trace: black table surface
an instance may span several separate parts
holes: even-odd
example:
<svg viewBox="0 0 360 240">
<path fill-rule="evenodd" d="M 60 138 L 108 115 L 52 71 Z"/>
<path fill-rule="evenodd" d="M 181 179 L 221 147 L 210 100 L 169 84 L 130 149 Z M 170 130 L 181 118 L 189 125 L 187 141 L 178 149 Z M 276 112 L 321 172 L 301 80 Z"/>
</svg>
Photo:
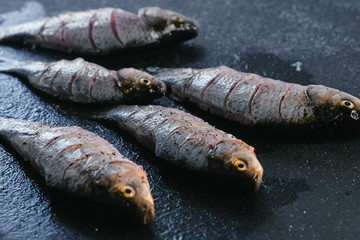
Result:
<svg viewBox="0 0 360 240">
<path fill-rule="evenodd" d="M 236 186 L 195 173 L 189 173 L 158 160 L 132 137 L 109 125 L 85 119 L 66 110 L 66 105 L 33 89 L 15 76 L 0 74 L 0 116 L 4 116 L 30 120 L 61 126 L 66 125 L 77 125 L 94 132 L 111 142 L 126 156 L 137 163 L 143 165 L 148 174 L 156 207 L 156 220 L 148 226 L 134 225 L 117 213 L 104 210 L 100 206 L 62 194 L 47 188 L 44 182 L 27 163 L 7 145 L 0 145 L 0 239 L 301 239 L 357 239 L 360 231 L 360 191 L 359 136 L 294 133 L 280 134 L 276 132 L 252 129 L 215 117 L 196 109 L 192 105 L 178 103 L 164 97 L 155 103 L 182 109 L 201 117 L 221 129 L 231 133 L 255 147 L 257 155 L 264 168 L 264 182 L 256 194 L 242 194 Z M 127 67 L 147 67 L 151 66 L 204 68 L 225 65 L 241 71 L 257 73 L 264 76 L 302 84 L 321 84 L 340 89 L 355 96 L 360 97 L 360 40 L 360 0 L 330 1 L 326 0 L 310 1 L 299 0 L 285 1 L 281 0 L 255 1 L 246 0 L 178 1 L 161 0 L 151 1 L 140 0 L 126 1 L 104 0 L 79 1 L 63 0 L 43 1 L 44 13 L 49 16 L 64 12 L 106 7 L 117 7 L 133 12 L 145 6 L 156 6 L 176 11 L 197 19 L 203 28 L 197 38 L 179 45 L 146 50 L 134 53 L 125 53 L 107 57 L 86 57 L 86 59 L 112 69 Z M 72 59 L 78 56 L 20 45 L 0 45 L 0 55 L 16 59 L 52 61 L 63 59 Z M 31 11 L 7 13 L 0 18 L 0 24 L 4 25 L 28 18 L 40 18 L 43 13 L 35 3 Z M 1 1 L 0 12 L 4 13 L 19 10 L 26 4 L 25 0 Z"/>
</svg>

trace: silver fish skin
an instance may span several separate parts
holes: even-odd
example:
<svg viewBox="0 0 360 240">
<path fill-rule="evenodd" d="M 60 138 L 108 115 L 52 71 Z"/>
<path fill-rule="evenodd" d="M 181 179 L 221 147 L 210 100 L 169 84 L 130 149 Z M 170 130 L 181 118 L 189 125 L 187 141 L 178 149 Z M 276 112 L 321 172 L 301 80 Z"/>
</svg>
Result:
<svg viewBox="0 0 360 240">
<path fill-rule="evenodd" d="M 91 113 L 93 114 L 86 116 L 95 119 L 102 119 L 114 121 L 119 128 L 126 131 L 132 135 L 142 144 L 147 148 L 155 153 L 156 156 L 164 160 L 187 169 L 223 176 L 235 179 L 237 183 L 245 189 L 258 190 L 262 181 L 263 169 L 254 152 L 254 148 L 248 145 L 244 142 L 236 138 L 232 135 L 219 130 L 205 122 L 201 119 L 177 109 L 151 105 L 146 106 L 126 105 L 121 105 L 100 111 L 96 110 Z"/>
<path fill-rule="evenodd" d="M 164 82 L 171 93 L 170 97 L 178 101 L 187 101 L 195 103 L 201 109 L 245 125 L 254 126 L 306 126 L 310 127 L 331 126 L 338 127 L 342 130 L 360 131 L 360 123 L 359 119 L 360 109 L 360 99 L 339 90 L 321 85 L 303 85 L 262 77 L 256 74 L 240 72 L 224 66 L 214 68 L 201 69 L 183 68 L 149 68 L 148 71 L 158 79 Z"/>
<path fill-rule="evenodd" d="M 181 42 L 196 37 L 200 28 L 199 23 L 195 20 L 184 16 L 178 13 L 156 7 L 147 7 L 139 10 L 137 15 L 117 8 L 105 8 L 79 12 L 69 12 L 53 17 L 49 17 L 38 21 L 25 23 L 18 25 L 0 29 L 0 42 L 23 41 L 40 47 L 69 52 L 92 55 L 105 55 L 124 50 L 162 44 L 175 43 Z"/>
<path fill-rule="evenodd" d="M 14 119 L 0 118 L 0 136 L 12 146 L 25 160 L 30 162 L 33 167 L 46 181 L 46 185 L 66 192 L 108 204 L 119 210 L 127 211 L 133 215 L 137 220 L 145 224 L 153 220 L 154 216 L 154 204 L 146 174 L 142 167 L 137 165 L 122 155 L 108 142 L 95 134 L 78 127 L 59 127 L 44 125 L 40 123 Z"/>
<path fill-rule="evenodd" d="M 64 100 L 88 104 L 91 103 L 124 103 L 145 102 L 163 96 L 166 91 L 166 85 L 147 73 L 133 68 L 126 68 L 115 71 L 109 70 L 96 64 L 88 62 L 81 58 L 70 61 L 64 60 L 48 63 L 44 62 L 26 61 L 18 61 L 0 57 L 0 72 L 11 73 L 16 73 L 26 77 L 30 84 L 41 91 Z"/>
</svg>

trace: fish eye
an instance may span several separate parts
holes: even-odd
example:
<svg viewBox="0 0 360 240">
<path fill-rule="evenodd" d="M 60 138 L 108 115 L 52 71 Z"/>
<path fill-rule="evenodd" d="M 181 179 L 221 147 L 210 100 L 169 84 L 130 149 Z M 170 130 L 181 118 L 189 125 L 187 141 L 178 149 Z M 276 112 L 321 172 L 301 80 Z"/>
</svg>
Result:
<svg viewBox="0 0 360 240">
<path fill-rule="evenodd" d="M 133 187 L 129 186 L 123 186 L 120 191 L 123 193 L 124 197 L 129 198 L 131 198 L 135 196 L 135 189 Z"/>
<path fill-rule="evenodd" d="M 183 19 L 179 17 L 172 17 L 171 19 L 172 21 L 181 23 L 184 22 L 184 19 Z"/>
<path fill-rule="evenodd" d="M 140 81 L 140 83 L 145 85 L 148 86 L 152 83 L 151 82 L 150 80 L 145 78 L 141 78 Z"/>
<path fill-rule="evenodd" d="M 341 103 L 341 105 L 350 109 L 354 108 L 354 103 L 350 102 L 352 101 L 346 100 L 342 100 Z"/>
<path fill-rule="evenodd" d="M 233 164 L 237 169 L 239 171 L 245 171 L 247 168 L 245 162 L 244 162 L 241 160 L 236 160 Z"/>
</svg>

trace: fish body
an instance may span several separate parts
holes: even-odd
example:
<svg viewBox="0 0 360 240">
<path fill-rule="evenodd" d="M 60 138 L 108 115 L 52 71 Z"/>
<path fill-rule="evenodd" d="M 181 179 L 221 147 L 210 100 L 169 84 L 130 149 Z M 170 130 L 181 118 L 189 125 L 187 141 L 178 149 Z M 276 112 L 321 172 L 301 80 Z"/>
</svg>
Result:
<svg viewBox="0 0 360 240">
<path fill-rule="evenodd" d="M 166 85 L 149 74 L 133 68 L 124 68 L 117 71 L 112 71 L 93 63 L 87 62 L 80 58 L 71 61 L 65 60 L 50 63 L 30 61 L 18 61 L 4 58 L 0 58 L 0 72 L 15 73 L 25 76 L 31 85 L 40 90 L 48 94 L 59 98 L 65 100 L 83 103 L 116 103 L 125 102 L 130 103 L 135 102 L 146 101 L 163 96 L 166 91 Z"/>
<path fill-rule="evenodd" d="M 147 148 L 155 153 L 156 156 L 164 160 L 187 169 L 193 170 L 235 179 L 237 183 L 243 187 L 254 191 L 258 190 L 262 180 L 263 169 L 254 152 L 254 148 L 248 145 L 244 142 L 236 138 L 232 135 L 219 130 L 205 122 L 201 119 L 177 109 L 151 105 L 146 106 L 126 105 L 123 105 L 100 111 L 95 111 L 87 117 L 98 119 L 103 119 L 115 121 L 118 127 L 128 132 Z"/>
<path fill-rule="evenodd" d="M 45 48 L 53 49 L 62 51 L 93 55 L 106 55 L 123 50 L 155 45 L 166 43 L 173 43 L 185 41 L 196 36 L 200 28 L 198 22 L 175 12 L 154 7 L 147 7 L 139 10 L 138 15 L 116 8 L 107 8 L 78 12 L 69 12 L 53 17 L 49 17 L 39 21 L 29 22 L 18 25 L 0 29 L 0 42 L 24 41 L 31 44 Z"/>
<path fill-rule="evenodd" d="M 339 90 L 320 85 L 303 85 L 262 77 L 256 74 L 239 72 L 225 66 L 215 68 L 201 69 L 182 68 L 176 69 L 152 68 L 148 71 L 166 84 L 172 98 L 179 101 L 187 101 L 195 103 L 201 109 L 245 125 L 254 126 L 309 126 L 313 127 L 326 126 L 336 126 L 353 130 L 360 130 L 359 114 L 360 110 L 360 99 Z"/>
<path fill-rule="evenodd" d="M 154 204 L 146 174 L 142 167 L 137 165 L 122 155 L 108 142 L 95 134 L 78 127 L 57 127 L 45 125 L 39 123 L 13 119 L 0 118 L 0 136 L 9 143 L 24 159 L 30 163 L 33 167 L 46 181 L 46 185 L 57 189 L 108 204 L 115 207 L 115 209 L 127 210 L 136 216 L 136 218 L 145 224 L 153 220 L 154 216 Z"/>
</svg>

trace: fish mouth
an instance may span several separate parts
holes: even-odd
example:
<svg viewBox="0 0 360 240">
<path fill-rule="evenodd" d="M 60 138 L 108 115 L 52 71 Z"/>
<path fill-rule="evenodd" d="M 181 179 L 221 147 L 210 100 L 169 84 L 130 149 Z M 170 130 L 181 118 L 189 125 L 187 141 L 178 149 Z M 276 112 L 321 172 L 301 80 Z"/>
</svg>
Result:
<svg viewBox="0 0 360 240">
<path fill-rule="evenodd" d="M 237 184 L 242 188 L 244 192 L 255 192 L 259 190 L 262 182 L 263 174 L 263 169 L 261 168 L 257 170 L 256 170 L 252 173 L 248 175 L 244 176 L 241 177 L 237 179 Z"/>
<path fill-rule="evenodd" d="M 181 25 L 181 26 L 177 28 L 177 31 L 186 32 L 190 32 L 188 33 L 193 34 L 193 37 L 197 36 L 200 30 L 200 23 L 193 19 L 186 19 Z"/>
<path fill-rule="evenodd" d="M 196 20 L 192 19 L 187 19 L 179 25 L 177 27 L 173 24 L 171 24 L 161 32 L 159 32 L 159 38 L 161 43 L 176 43 L 185 41 L 194 38 L 198 35 L 200 29 L 200 25 Z"/>
<path fill-rule="evenodd" d="M 162 82 L 159 81 L 159 84 L 154 85 L 140 91 L 132 92 L 124 94 L 124 102 L 134 104 L 142 104 L 142 105 L 150 102 L 155 99 L 163 97 L 166 93 L 167 89 L 166 90 L 166 85 Z"/>
<path fill-rule="evenodd" d="M 251 193 L 256 192 L 260 189 L 261 183 L 261 181 L 253 181 L 249 180 L 247 181 L 241 181 L 243 182 L 236 181 L 236 185 L 238 185 L 241 190 L 241 192 L 246 192 Z"/>
<path fill-rule="evenodd" d="M 263 173 L 263 169 L 259 169 L 261 170 L 256 171 L 253 178 L 254 180 L 254 190 L 255 192 L 258 191 L 262 182 Z"/>
<path fill-rule="evenodd" d="M 148 203 L 145 208 L 144 213 L 142 218 L 142 222 L 143 224 L 147 224 L 153 221 L 155 217 L 155 211 L 154 206 L 150 203 Z"/>
</svg>

